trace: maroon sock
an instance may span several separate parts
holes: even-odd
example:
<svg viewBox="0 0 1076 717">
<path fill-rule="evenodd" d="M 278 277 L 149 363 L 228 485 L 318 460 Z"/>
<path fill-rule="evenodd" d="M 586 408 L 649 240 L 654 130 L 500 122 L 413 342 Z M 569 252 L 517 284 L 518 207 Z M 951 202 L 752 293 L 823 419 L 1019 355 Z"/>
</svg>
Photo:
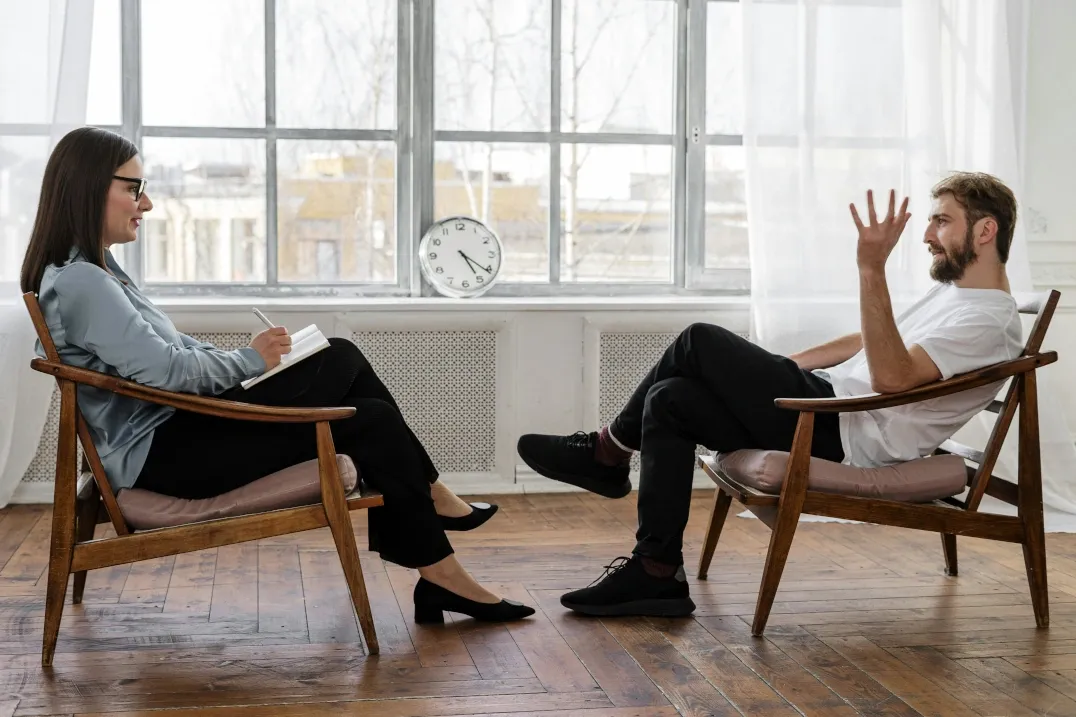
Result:
<svg viewBox="0 0 1076 717">
<path fill-rule="evenodd" d="M 661 562 L 645 556 L 641 556 L 641 562 L 645 572 L 653 577 L 664 578 L 672 577 L 676 572 L 678 566 Z"/>
<path fill-rule="evenodd" d="M 625 465 L 629 463 L 633 452 L 624 450 L 614 442 L 609 432 L 608 427 L 603 427 L 599 433 L 595 449 L 595 457 L 598 463 L 609 466 Z"/>
</svg>

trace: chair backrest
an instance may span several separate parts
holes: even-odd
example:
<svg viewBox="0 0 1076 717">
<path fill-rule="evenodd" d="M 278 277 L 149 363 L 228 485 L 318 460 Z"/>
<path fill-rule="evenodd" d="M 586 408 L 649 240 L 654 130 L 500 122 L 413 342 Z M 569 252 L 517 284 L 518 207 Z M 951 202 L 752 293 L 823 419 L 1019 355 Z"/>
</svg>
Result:
<svg viewBox="0 0 1076 717">
<path fill-rule="evenodd" d="M 985 448 L 981 453 L 950 441 L 944 448 L 950 452 L 957 453 L 979 464 L 970 481 L 971 490 L 963 505 L 968 509 L 977 510 L 983 496 L 999 485 L 1003 491 L 1006 482 L 992 475 L 1009 428 L 1015 416 L 1019 401 L 1019 382 L 1023 379 L 1018 376 L 1011 381 L 1003 401 L 994 401 L 985 409 L 998 415 Z M 1035 315 L 1035 320 L 1026 340 L 1022 356 L 1034 355 L 1039 352 L 1060 298 L 1060 293 L 1054 289 L 1048 292 L 1015 295 L 1020 313 L 1026 315 Z M 996 497 L 1006 499 L 1001 494 Z"/>
<path fill-rule="evenodd" d="M 113 527 L 118 535 L 130 534 L 130 530 L 121 514 L 115 497 L 86 423 L 79 409 L 74 412 L 77 422 L 77 434 L 83 447 L 84 459 L 84 467 L 88 467 L 103 501 Z M 36 332 L 49 362 L 62 363 L 36 296 L 33 292 L 27 292 L 22 296 L 29 313 Z M 90 479 L 83 473 L 77 482 L 76 495 L 83 495 Z"/>
</svg>

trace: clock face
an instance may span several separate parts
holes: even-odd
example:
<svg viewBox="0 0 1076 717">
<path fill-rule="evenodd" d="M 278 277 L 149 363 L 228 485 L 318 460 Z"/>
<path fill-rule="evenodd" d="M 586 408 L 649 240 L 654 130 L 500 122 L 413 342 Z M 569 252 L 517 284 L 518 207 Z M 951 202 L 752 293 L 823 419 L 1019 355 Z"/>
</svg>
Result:
<svg viewBox="0 0 1076 717">
<path fill-rule="evenodd" d="M 496 234 L 479 221 L 466 217 L 450 217 L 434 224 L 424 236 L 420 246 L 420 259 L 423 272 L 428 281 L 443 295 L 455 297 L 473 297 L 485 292 L 495 281 L 500 271 L 502 258 L 502 246 Z"/>
</svg>

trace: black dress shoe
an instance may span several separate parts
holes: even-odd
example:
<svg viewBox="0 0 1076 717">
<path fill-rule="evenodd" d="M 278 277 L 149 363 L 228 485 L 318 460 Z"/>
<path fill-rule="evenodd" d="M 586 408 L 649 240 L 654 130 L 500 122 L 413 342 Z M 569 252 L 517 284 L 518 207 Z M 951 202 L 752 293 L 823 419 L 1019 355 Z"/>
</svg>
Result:
<svg viewBox="0 0 1076 717">
<path fill-rule="evenodd" d="M 467 615 L 482 622 L 503 622 L 521 619 L 534 614 L 534 609 L 515 601 L 504 599 L 495 604 L 481 603 L 464 598 L 421 577 L 414 588 L 415 620 L 416 624 L 437 623 L 444 623 L 443 610 Z"/>
<path fill-rule="evenodd" d="M 440 516 L 441 523 L 444 530 L 459 531 L 467 531 L 472 530 L 484 524 L 497 512 L 498 508 L 497 504 L 479 503 L 470 503 L 472 511 L 465 516 L 455 517 Z"/>
</svg>

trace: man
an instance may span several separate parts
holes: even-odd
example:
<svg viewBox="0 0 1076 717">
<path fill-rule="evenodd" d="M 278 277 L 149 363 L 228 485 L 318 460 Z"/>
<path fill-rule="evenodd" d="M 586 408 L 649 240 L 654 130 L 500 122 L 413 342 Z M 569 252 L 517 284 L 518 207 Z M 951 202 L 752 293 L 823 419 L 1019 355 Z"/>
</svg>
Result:
<svg viewBox="0 0 1076 717">
<path fill-rule="evenodd" d="M 702 324 L 690 325 L 668 348 L 613 422 L 595 433 L 567 436 L 523 435 L 518 442 L 519 455 L 538 473 L 614 499 L 629 493 L 629 458 L 638 449 L 641 459 L 637 543 L 631 558 L 619 558 L 594 585 L 562 595 L 561 604 L 582 614 L 681 616 L 694 611 L 683 568 L 682 537 L 688 518 L 696 443 L 723 453 L 744 448 L 790 450 L 798 415 L 774 407 L 775 397 L 834 398 L 873 392 L 892 393 L 1017 357 L 1022 349 L 1020 320 L 1005 269 L 1018 210 L 1014 195 L 1000 180 L 982 173 L 957 173 L 934 186 L 932 213 L 923 241 L 934 257 L 930 272 L 936 284 L 906 312 L 894 318 L 884 267 L 908 220 L 906 198 L 897 212 L 892 191 L 886 216 L 879 220 L 869 191 L 867 222 L 862 221 L 854 204 L 849 207 L 858 232 L 861 331 L 788 357 L 777 356 L 720 327 Z M 863 467 L 886 465 L 928 455 L 994 398 L 998 384 L 908 406 L 850 414 L 817 414 L 811 453 L 816 457 Z"/>
</svg>

